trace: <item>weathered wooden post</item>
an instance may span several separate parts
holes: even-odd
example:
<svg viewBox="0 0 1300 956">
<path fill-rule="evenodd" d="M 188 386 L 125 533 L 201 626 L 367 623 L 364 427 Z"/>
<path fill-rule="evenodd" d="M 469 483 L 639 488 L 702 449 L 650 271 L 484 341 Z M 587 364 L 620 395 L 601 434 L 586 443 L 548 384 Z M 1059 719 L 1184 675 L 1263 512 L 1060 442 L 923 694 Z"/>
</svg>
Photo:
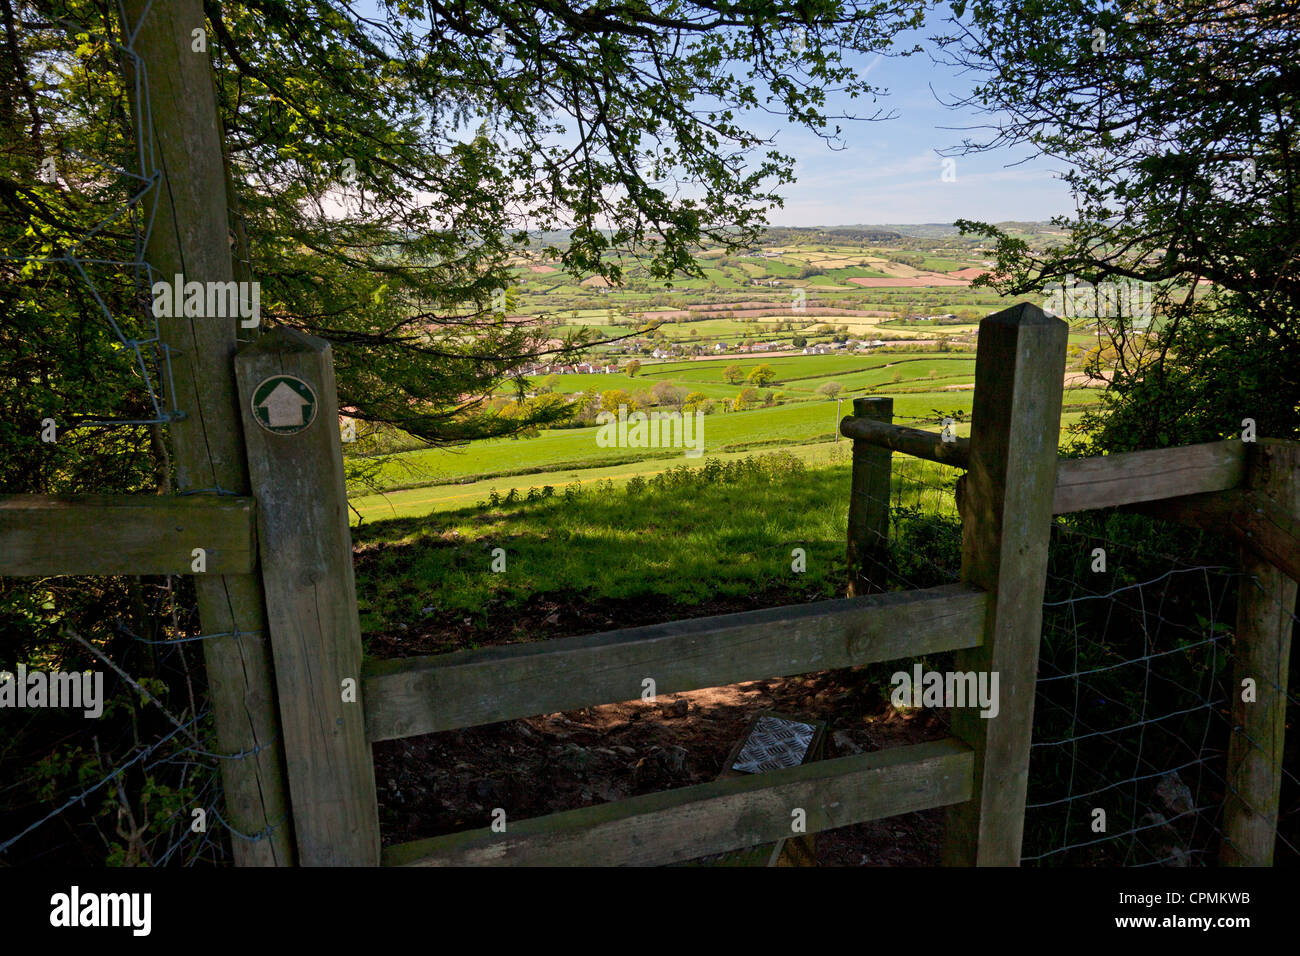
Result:
<svg viewBox="0 0 1300 956">
<path fill-rule="evenodd" d="M 953 708 L 952 731 L 975 750 L 973 800 L 949 808 L 944 856 L 946 865 L 1018 865 L 1021 851 L 1044 590 L 1056 476 L 1067 325 L 1031 304 L 1022 303 L 980 321 L 969 464 L 962 496 L 963 545 L 962 580 L 990 592 L 982 646 L 955 654 L 954 670 L 998 673 L 998 716 L 983 719 L 975 707 Z"/>
<path fill-rule="evenodd" d="M 136 121 L 155 148 L 140 158 L 160 170 L 160 177 L 144 201 L 144 221 L 154 222 L 145 251 L 155 279 L 226 283 L 234 279 L 228 230 L 226 184 L 209 53 L 195 51 L 193 31 L 206 28 L 201 0 L 125 0 L 123 26 L 145 71 L 138 77 L 130 59 L 126 65 Z M 216 636 L 202 642 L 218 745 L 224 753 L 242 757 L 220 761 L 227 820 L 246 838 L 233 837 L 231 850 L 238 865 L 290 865 L 293 859 L 270 651 L 266 638 L 262 589 L 256 574 L 203 574 L 194 575 L 202 631 Z M 169 350 L 175 405 L 184 415 L 168 423 L 175 450 L 176 488 L 180 493 L 248 494 L 248 482 L 232 366 L 238 317 L 174 314 L 157 318 L 162 345 Z"/>
<path fill-rule="evenodd" d="M 325 341 L 279 326 L 241 350 L 235 360 L 253 491 L 258 507 L 258 537 L 299 859 L 302 865 L 378 865 L 380 849 L 377 800 L 371 748 L 365 730 L 361 696 L 362 647 L 356 599 L 335 380 L 330 347 Z"/>
<path fill-rule="evenodd" d="M 1276 839 L 1284 744 L 1289 659 L 1298 586 L 1285 572 L 1245 549 L 1240 550 L 1244 576 L 1239 587 L 1234 656 L 1232 695 L 1233 731 L 1227 756 L 1225 810 L 1219 862 L 1227 866 L 1271 866 Z M 1264 439 L 1247 446 L 1246 487 L 1277 504 L 1285 513 L 1300 518 L 1300 443 Z M 1244 682 L 1252 682 L 1254 701 L 1245 700 Z"/>
<path fill-rule="evenodd" d="M 892 451 L 856 438 L 853 442 L 850 498 L 849 503 L 847 549 L 849 572 L 848 593 L 850 597 L 883 590 L 886 583 L 886 565 L 889 555 L 888 543 L 890 490 Z M 890 397 L 866 397 L 853 399 L 853 416 L 892 423 L 894 400 Z"/>
</svg>

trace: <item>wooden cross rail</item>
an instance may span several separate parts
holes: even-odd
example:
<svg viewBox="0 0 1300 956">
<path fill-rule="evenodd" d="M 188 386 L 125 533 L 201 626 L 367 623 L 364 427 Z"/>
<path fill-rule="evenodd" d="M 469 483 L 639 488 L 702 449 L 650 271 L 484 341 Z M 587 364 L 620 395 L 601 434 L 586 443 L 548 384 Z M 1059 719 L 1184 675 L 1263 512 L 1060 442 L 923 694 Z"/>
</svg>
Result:
<svg viewBox="0 0 1300 956">
<path fill-rule="evenodd" d="M 1241 486 L 1245 472 L 1244 444 L 1236 439 L 1180 447 L 1140 451 L 1078 459 L 1061 459 L 1052 510 L 1056 514 L 1118 506 L 1202 493 L 1226 491 Z"/>
<path fill-rule="evenodd" d="M 939 434 L 864 417 L 846 416 L 840 422 L 840 433 L 846 437 L 932 461 L 962 468 L 968 467 L 970 454 L 970 440 L 958 437 L 952 441 L 944 441 Z"/>
<path fill-rule="evenodd" d="M 372 742 L 640 698 L 645 678 L 653 678 L 657 695 L 831 669 L 977 646 L 985 614 L 986 594 L 964 585 L 948 585 L 925 590 L 829 601 L 693 619 L 554 640 L 366 663 L 363 685 L 367 733 Z"/>
<path fill-rule="evenodd" d="M 1244 444 L 1237 439 L 1195 445 L 1059 461 L 1052 509 L 1055 514 L 1118 506 L 1201 493 L 1225 491 L 1241 486 L 1244 474 Z M 856 441 L 960 468 L 970 467 L 970 440 L 961 438 L 946 443 L 938 434 L 865 417 L 847 416 L 840 423 L 841 434 Z"/>
<path fill-rule="evenodd" d="M 744 775 L 508 823 L 505 834 L 485 828 L 401 844 L 384 849 L 382 863 L 395 866 L 552 865 L 661 865 L 771 842 L 791 835 L 791 808 L 804 809 L 806 832 L 811 833 L 910 812 L 956 804 L 971 799 L 973 754 L 965 744 L 952 738 L 823 761 L 757 775 Z"/>
<path fill-rule="evenodd" d="M 254 501 L 251 497 L 215 496 L 86 495 L 76 496 L 17 495 L 0 497 L 0 576 L 194 574 L 197 549 L 201 549 L 203 573 L 218 575 L 251 573 L 257 562 Z"/>
</svg>

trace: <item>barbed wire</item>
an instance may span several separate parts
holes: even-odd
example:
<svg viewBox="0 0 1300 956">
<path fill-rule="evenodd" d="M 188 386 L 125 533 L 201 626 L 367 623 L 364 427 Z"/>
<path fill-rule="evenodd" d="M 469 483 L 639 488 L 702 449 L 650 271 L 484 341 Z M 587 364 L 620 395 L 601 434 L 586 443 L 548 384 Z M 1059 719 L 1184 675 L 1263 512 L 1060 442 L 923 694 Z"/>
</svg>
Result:
<svg viewBox="0 0 1300 956">
<path fill-rule="evenodd" d="M 135 288 L 132 302 L 140 302 L 142 287 L 150 290 L 157 272 L 145 257 L 160 202 L 151 204 L 147 218 L 139 215 L 141 206 L 161 182 L 165 169 L 152 161 L 158 155 L 153 138 L 153 106 L 145 65 L 134 48 L 135 39 L 154 2 L 150 0 L 130 36 L 122 43 L 109 31 L 99 32 L 98 38 L 131 63 L 134 80 L 134 98 L 140 121 L 133 124 L 138 171 L 66 148 L 61 154 L 113 174 L 115 181 L 109 189 L 121 188 L 126 197 L 109 212 L 71 239 L 57 255 L 27 256 L 1 256 L 0 260 L 35 265 L 65 265 L 86 289 L 120 345 L 131 353 L 154 415 L 148 418 L 87 418 L 65 423 L 63 431 L 90 426 L 146 426 L 166 423 L 184 417 L 184 411 L 177 407 L 170 347 L 162 341 L 159 324 L 151 309 L 143 310 L 147 331 L 144 336 L 129 335 L 85 267 L 106 266 L 133 272 Z M 123 218 L 131 220 L 134 258 L 127 260 L 76 254 L 114 223 Z M 64 27 L 76 32 L 93 32 L 93 25 L 56 18 Z M 165 382 L 170 408 L 155 387 Z M 123 113 L 130 113 L 129 104 L 124 104 Z M 57 186 L 57 172 L 50 181 Z"/>
</svg>

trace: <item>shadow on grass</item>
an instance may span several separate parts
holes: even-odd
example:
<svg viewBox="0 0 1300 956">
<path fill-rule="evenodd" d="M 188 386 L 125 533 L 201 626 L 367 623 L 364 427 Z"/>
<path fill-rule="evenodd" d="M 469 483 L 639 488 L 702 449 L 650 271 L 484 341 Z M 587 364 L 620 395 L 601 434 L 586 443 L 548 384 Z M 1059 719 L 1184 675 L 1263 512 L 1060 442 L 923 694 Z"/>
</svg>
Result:
<svg viewBox="0 0 1300 956">
<path fill-rule="evenodd" d="M 786 453 L 722 463 L 712 459 L 695 468 L 681 467 L 616 489 L 611 483 L 518 491 L 476 508 L 367 524 L 355 532 L 357 585 L 365 635 L 389 635 L 383 646 L 398 654 L 523 640 L 840 597 L 847 582 L 845 547 L 850 471 L 845 464 L 810 469 Z M 934 497 L 931 473 L 899 468 L 895 484 L 890 586 L 903 588 L 945 583 L 955 577 L 959 537 L 952 517 L 926 514 L 914 506 L 919 494 Z M 937 566 L 933 552 L 945 552 Z"/>
</svg>

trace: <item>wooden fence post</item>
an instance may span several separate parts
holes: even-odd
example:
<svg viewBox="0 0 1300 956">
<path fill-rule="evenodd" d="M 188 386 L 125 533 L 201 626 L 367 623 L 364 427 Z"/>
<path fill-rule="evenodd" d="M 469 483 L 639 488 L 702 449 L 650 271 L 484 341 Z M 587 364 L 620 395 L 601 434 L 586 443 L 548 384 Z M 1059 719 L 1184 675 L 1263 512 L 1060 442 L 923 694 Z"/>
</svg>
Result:
<svg viewBox="0 0 1300 956">
<path fill-rule="evenodd" d="M 963 547 L 962 580 L 990 592 L 982 646 L 955 654 L 954 671 L 998 673 L 998 714 L 992 718 L 982 718 L 977 707 L 952 708 L 952 731 L 975 750 L 973 800 L 949 808 L 944 853 L 946 865 L 1019 865 L 1021 851 L 1045 579 L 1057 464 L 1067 325 L 1026 302 L 981 320 L 979 329 L 969 468 L 962 495 Z"/>
<path fill-rule="evenodd" d="M 125 0 L 123 27 L 128 36 L 135 30 L 134 48 L 146 75 L 136 78 L 133 59 L 125 58 L 128 80 L 139 80 L 149 99 L 141 103 L 131 83 L 134 119 L 153 149 L 142 157 L 162 174 L 143 202 L 142 221 L 154 223 L 145 252 L 155 278 L 171 283 L 182 272 L 186 281 L 230 283 L 234 277 L 228 230 L 226 182 L 210 55 L 193 50 L 192 31 L 206 27 L 201 0 Z M 262 588 L 255 574 L 198 574 L 194 577 L 201 628 L 213 637 L 201 641 L 218 746 L 226 755 L 241 754 L 241 758 L 220 760 L 226 820 L 238 833 L 230 842 L 237 865 L 290 865 L 294 862 L 269 644 L 266 638 Z M 180 493 L 246 495 L 248 482 L 232 366 L 238 317 L 176 315 L 157 318 L 162 346 L 169 351 L 174 404 L 183 414 L 167 424 L 175 452 L 176 488 Z"/>
<path fill-rule="evenodd" d="M 1244 575 L 1238 590 L 1237 626 L 1235 635 L 1232 698 L 1233 731 L 1228 749 L 1223 835 L 1220 847 L 1220 863 L 1229 866 L 1271 866 L 1276 839 L 1287 704 L 1288 667 L 1298 584 L 1271 564 L 1242 548 L 1241 559 Z M 1263 439 L 1247 447 L 1246 486 L 1276 502 L 1288 515 L 1300 516 L 1300 443 Z M 1249 679 L 1254 683 L 1254 702 L 1243 701 L 1243 681 Z"/>
<path fill-rule="evenodd" d="M 889 556 L 888 541 L 891 470 L 892 451 L 855 438 L 852 449 L 851 489 L 849 502 L 847 551 L 849 571 L 848 596 L 852 597 L 883 590 L 886 583 L 886 562 Z M 893 397 L 864 397 L 853 399 L 853 416 L 893 423 Z"/>
<path fill-rule="evenodd" d="M 235 361 L 253 492 L 258 504 L 258 535 L 299 859 L 302 865 L 378 865 L 380 848 L 376 789 L 371 748 L 366 734 L 360 684 L 362 651 L 353 569 L 332 352 L 325 341 L 278 326 L 238 353 Z"/>
</svg>

